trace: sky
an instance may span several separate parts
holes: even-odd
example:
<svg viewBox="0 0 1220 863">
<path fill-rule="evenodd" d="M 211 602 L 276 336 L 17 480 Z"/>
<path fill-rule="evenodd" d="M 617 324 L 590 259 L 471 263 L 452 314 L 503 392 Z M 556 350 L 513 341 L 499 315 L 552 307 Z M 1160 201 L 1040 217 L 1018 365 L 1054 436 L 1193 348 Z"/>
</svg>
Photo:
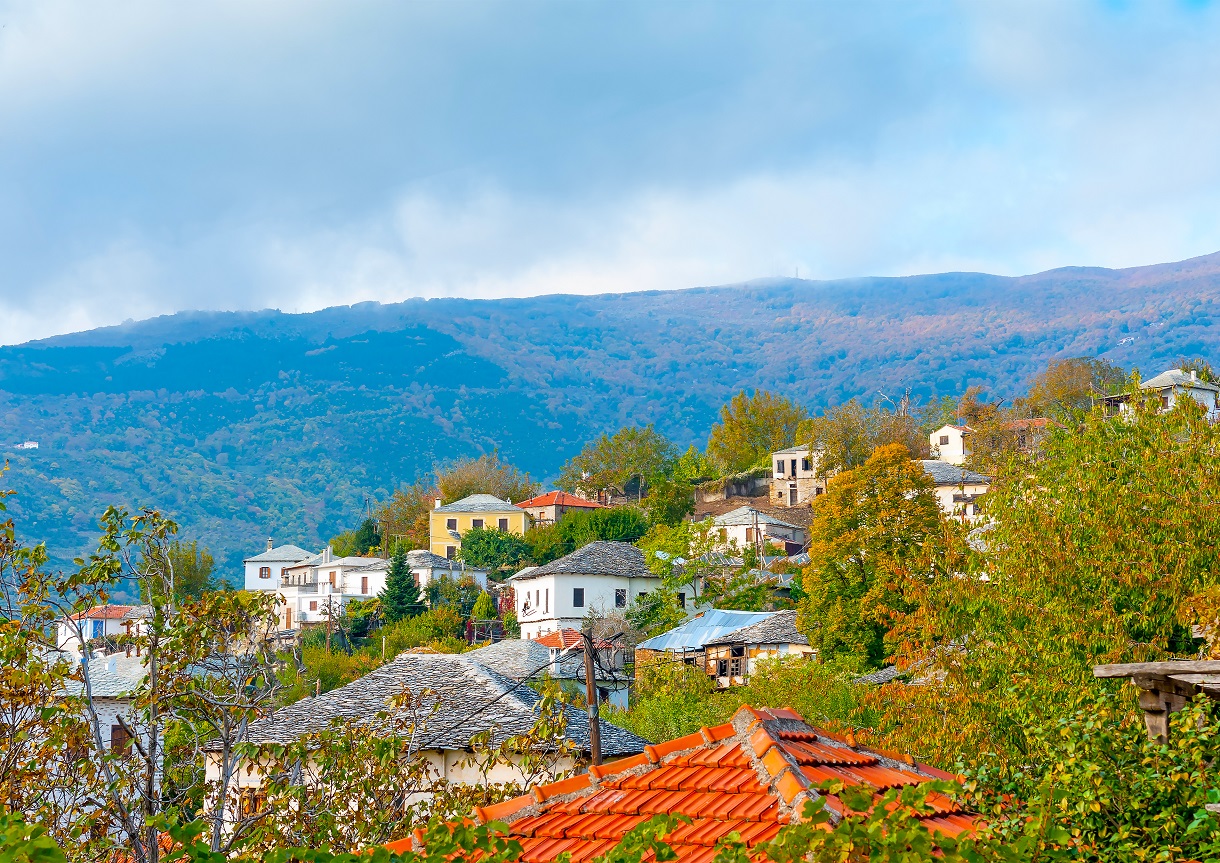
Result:
<svg viewBox="0 0 1220 863">
<path fill-rule="evenodd" d="M 765 2 L 378 0 L 166 3 L 141 0 L 0 0 L 0 343 L 8 344 L 187 309 L 278 309 L 295 312 L 363 301 L 445 296 L 492 297 L 684 288 L 784 275 L 816 279 L 969 270 L 1015 275 L 1068 265 L 1133 266 L 1220 251 L 1220 9 L 1199 2 Z"/>
</svg>

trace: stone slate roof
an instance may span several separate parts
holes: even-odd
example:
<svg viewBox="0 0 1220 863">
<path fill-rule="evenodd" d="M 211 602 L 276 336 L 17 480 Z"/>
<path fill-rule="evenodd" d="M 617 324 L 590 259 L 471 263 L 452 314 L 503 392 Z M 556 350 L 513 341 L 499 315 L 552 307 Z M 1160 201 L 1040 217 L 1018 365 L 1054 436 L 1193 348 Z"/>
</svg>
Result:
<svg viewBox="0 0 1220 863">
<path fill-rule="evenodd" d="M 1216 392 L 1220 392 L 1220 386 L 1196 379 L 1192 379 L 1190 373 L 1174 368 L 1161 373 L 1148 380 L 1141 383 L 1141 388 L 1150 390 L 1157 389 L 1163 389 L 1180 386 Z"/>
<path fill-rule="evenodd" d="M 474 494 L 449 504 L 434 509 L 435 512 L 458 512 L 462 513 L 477 512 L 516 512 L 516 507 L 509 502 L 489 494 Z"/>
<path fill-rule="evenodd" d="M 924 471 L 933 481 L 938 486 L 954 486 L 966 484 L 987 484 L 991 483 L 991 478 L 960 466 L 937 460 L 921 460 L 920 463 Z"/>
<path fill-rule="evenodd" d="M 408 690 L 413 693 L 432 692 L 423 699 L 422 714 L 428 717 L 425 727 L 417 730 L 416 744 L 419 749 L 467 750 L 472 735 L 491 728 L 493 746 L 515 735 L 528 733 L 536 720 L 535 708 L 540 698 L 535 691 L 489 669 L 463 654 L 403 654 L 358 680 L 320 696 L 307 697 L 249 725 L 249 739 L 255 743 L 290 742 L 307 733 L 324 731 L 332 721 L 367 722 L 377 713 L 388 709 L 385 701 Z M 613 757 L 643 752 L 647 741 L 615 725 L 601 721 L 602 754 Z M 567 718 L 567 735 L 582 751 L 589 751 L 588 719 L 584 712 L 568 706 L 564 708 Z"/>
<path fill-rule="evenodd" d="M 313 556 L 314 554 L 291 544 L 279 546 L 251 557 L 243 559 L 245 563 L 269 562 L 288 562 L 297 563 Z"/>
<path fill-rule="evenodd" d="M 146 673 L 145 656 L 127 656 L 122 653 L 101 657 L 89 658 L 88 665 L 90 688 L 94 698 L 127 698 L 135 690 Z M 83 694 L 83 682 L 69 681 L 65 687 L 70 694 Z"/>
<path fill-rule="evenodd" d="M 766 524 L 781 526 L 797 529 L 803 529 L 796 525 L 782 520 L 749 506 L 743 506 L 722 515 L 715 517 L 714 522 L 715 526 L 753 526 L 756 522 L 761 525 Z"/>
<path fill-rule="evenodd" d="M 751 625 L 741 628 L 708 642 L 708 646 L 715 644 L 789 644 L 809 645 L 808 639 L 796 629 L 797 610 L 785 610 L 776 612 L 767 618 Z"/>
<path fill-rule="evenodd" d="M 865 675 L 855 678 L 852 682 L 856 684 L 863 684 L 882 685 L 893 681 L 899 677 L 901 673 L 896 666 L 891 665 Z"/>
<path fill-rule="evenodd" d="M 534 640 L 522 639 L 507 639 L 463 654 L 464 657 L 515 681 L 520 681 L 542 676 L 543 672 L 555 679 L 583 680 L 583 653 L 576 649 L 561 657 L 558 672 L 550 665 L 552 652 L 550 648 Z"/>
<path fill-rule="evenodd" d="M 610 541 L 595 541 L 561 558 L 526 572 L 520 572 L 513 578 L 528 579 L 558 574 L 603 575 L 656 578 L 646 565 L 643 551 L 630 543 Z"/>
<path fill-rule="evenodd" d="M 406 555 L 409 567 L 414 568 L 446 569 L 453 568 L 461 568 L 461 562 L 453 561 L 426 550 L 411 550 Z"/>
</svg>

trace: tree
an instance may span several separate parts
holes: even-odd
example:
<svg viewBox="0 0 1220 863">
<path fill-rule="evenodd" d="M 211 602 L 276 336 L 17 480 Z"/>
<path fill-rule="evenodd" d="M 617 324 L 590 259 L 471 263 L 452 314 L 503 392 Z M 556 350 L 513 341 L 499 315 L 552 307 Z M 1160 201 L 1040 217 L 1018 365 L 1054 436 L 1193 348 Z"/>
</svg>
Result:
<svg viewBox="0 0 1220 863">
<path fill-rule="evenodd" d="M 377 511 L 377 519 L 391 549 L 401 543 L 409 549 L 421 549 L 429 547 L 429 514 L 439 493 L 431 482 L 422 481 L 398 489 Z"/>
<path fill-rule="evenodd" d="M 651 523 L 673 525 L 679 523 L 687 516 L 692 514 L 695 508 L 693 487 L 689 483 L 665 478 L 658 478 L 653 482 L 643 503 L 644 509 Z"/>
<path fill-rule="evenodd" d="M 703 480 L 708 480 L 716 478 L 715 469 L 710 460 L 692 444 L 674 463 L 672 471 L 672 477 L 675 482 L 693 484 Z"/>
<path fill-rule="evenodd" d="M 188 542 L 175 539 L 167 547 L 167 553 L 173 568 L 175 597 L 180 602 L 201 597 L 206 591 L 216 589 L 212 576 L 214 565 L 213 558 L 207 548 L 199 548 L 195 540 Z"/>
<path fill-rule="evenodd" d="M 424 610 L 421 594 L 407 560 L 407 552 L 400 546 L 392 555 L 385 586 L 379 596 L 382 612 L 386 621 L 391 623 L 420 614 Z"/>
<path fill-rule="evenodd" d="M 475 620 L 494 620 L 498 617 L 495 604 L 490 594 L 484 591 L 479 596 L 475 602 L 471 614 L 471 618 Z"/>
<path fill-rule="evenodd" d="M 461 459 L 436 470 L 436 488 L 440 499 L 446 504 L 477 493 L 490 494 L 509 501 L 518 502 L 535 496 L 540 489 L 540 485 L 513 466 L 501 461 L 497 451 L 474 458 Z"/>
<path fill-rule="evenodd" d="M 1187 374 L 1193 371 L 1201 381 L 1208 383 L 1216 383 L 1218 379 L 1216 373 L 1211 365 L 1207 360 L 1200 358 L 1193 359 L 1182 359 L 1178 361 L 1177 367 Z"/>
<path fill-rule="evenodd" d="M 492 528 L 472 528 L 462 535 L 462 544 L 458 551 L 458 558 L 474 567 L 495 572 L 502 570 L 519 568 L 529 557 L 531 548 L 526 539 L 516 534 Z"/>
<path fill-rule="evenodd" d="M 724 543 L 720 533 L 711 517 L 699 522 L 681 522 L 672 526 L 661 524 L 655 525 L 639 540 L 638 545 L 645 553 L 645 560 L 651 571 L 662 579 L 663 588 L 672 593 L 689 593 L 696 604 L 708 580 L 721 574 L 723 568 L 719 553 Z"/>
<path fill-rule="evenodd" d="M 1103 360 L 1088 356 L 1050 361 L 1045 371 L 1039 374 L 1031 384 L 1027 400 L 1029 411 L 1036 416 L 1048 416 L 1065 423 L 1077 422 L 1092 409 L 1096 397 L 1116 392 L 1127 382 L 1127 376 L 1123 370 Z"/>
<path fill-rule="evenodd" d="M 821 415 L 801 424 L 800 436 L 809 442 L 812 450 L 822 452 L 820 466 L 825 476 L 837 471 L 853 469 L 864 464 L 878 447 L 898 444 L 903 446 L 912 458 L 924 457 L 928 449 L 927 439 L 919 422 L 910 412 L 907 399 L 903 398 L 892 411 L 881 406 L 866 408 L 854 399 L 842 405 L 828 409 Z"/>
<path fill-rule="evenodd" d="M 661 435 L 650 424 L 642 427 L 624 427 L 613 435 L 602 434 L 597 440 L 586 444 L 580 453 L 564 465 L 557 484 L 563 489 L 572 492 L 583 491 L 594 494 L 603 489 L 623 496 L 634 479 L 641 497 L 644 488 L 655 477 L 669 475 L 676 454 L 673 444 Z"/>
<path fill-rule="evenodd" d="M 763 390 L 756 390 L 750 395 L 743 389 L 720 409 L 720 422 L 712 426 L 707 445 L 708 458 L 720 469 L 722 475 L 737 473 L 768 462 L 770 453 L 792 445 L 796 439 L 799 426 L 808 416 L 806 411 L 785 398 Z"/>
<path fill-rule="evenodd" d="M 590 510 L 586 509 L 569 511 L 555 524 L 533 529 L 527 534 L 526 539 L 530 546 L 530 560 L 533 564 L 540 565 L 556 559 L 594 541 L 616 541 L 633 543 L 640 539 L 649 529 L 649 522 L 641 511 L 633 507 L 614 507 Z"/>
<path fill-rule="evenodd" d="M 877 666 L 886 655 L 885 637 L 897 615 L 911 612 L 907 583 L 911 563 L 940 532 L 942 520 L 932 483 L 904 446 L 895 444 L 878 448 L 863 466 L 840 473 L 829 481 L 827 492 L 816 501 L 811 527 L 810 562 L 800 575 L 802 594 L 798 625 L 817 651 L 819 662 L 846 654 L 866 666 Z"/>
</svg>

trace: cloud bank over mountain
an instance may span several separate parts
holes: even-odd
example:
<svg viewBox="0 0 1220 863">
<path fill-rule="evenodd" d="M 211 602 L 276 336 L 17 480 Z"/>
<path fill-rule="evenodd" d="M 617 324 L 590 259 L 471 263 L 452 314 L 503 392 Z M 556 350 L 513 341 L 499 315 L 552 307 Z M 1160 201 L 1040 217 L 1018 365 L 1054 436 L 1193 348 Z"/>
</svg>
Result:
<svg viewBox="0 0 1220 863">
<path fill-rule="evenodd" d="M 963 270 L 1018 274 L 1076 263 L 1115 266 L 1184 258 L 1220 249 L 1220 111 L 1220 11 L 1201 4 L 815 4 L 229 3 L 170 7 L 138 0 L 100 6 L 66 0 L 11 1 L 0 12 L 0 339 L 4 344 L 187 308 L 311 310 L 339 303 L 425 296 L 487 297 L 660 289 L 782 275 L 822 278 Z"/>
</svg>

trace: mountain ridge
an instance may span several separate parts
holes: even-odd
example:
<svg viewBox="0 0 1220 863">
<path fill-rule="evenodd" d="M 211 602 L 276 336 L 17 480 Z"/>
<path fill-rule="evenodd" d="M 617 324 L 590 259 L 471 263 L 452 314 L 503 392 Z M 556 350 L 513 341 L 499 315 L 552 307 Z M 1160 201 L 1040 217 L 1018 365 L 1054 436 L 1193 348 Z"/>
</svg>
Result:
<svg viewBox="0 0 1220 863">
<path fill-rule="evenodd" d="M 1220 253 L 1183 261 L 1114 270 L 1077 266 L 1014 277 L 962 272 L 820 281 L 779 278 L 678 290 L 477 300 L 448 298 L 362 303 L 295 315 L 278 311 L 184 312 L 0 348 L 0 411 L 8 444 L 39 439 L 38 451 L 10 450 L 6 485 L 21 492 L 12 505 L 25 534 L 45 539 L 59 563 L 86 551 L 93 521 L 107 502 L 158 506 L 181 518 L 185 534 L 212 548 L 227 574 L 269 534 L 308 548 L 357 520 L 367 497 L 379 500 L 447 459 L 495 450 L 538 477 L 550 477 L 588 439 L 626 424 L 652 422 L 682 446 L 703 441 L 720 405 L 739 388 L 771 388 L 817 410 L 853 398 L 897 394 L 909 387 L 917 401 L 959 394 L 976 383 L 1000 398 L 1018 394 L 1050 358 L 1090 354 L 1155 373 L 1182 356 L 1214 355 L 1220 303 Z"/>
</svg>

